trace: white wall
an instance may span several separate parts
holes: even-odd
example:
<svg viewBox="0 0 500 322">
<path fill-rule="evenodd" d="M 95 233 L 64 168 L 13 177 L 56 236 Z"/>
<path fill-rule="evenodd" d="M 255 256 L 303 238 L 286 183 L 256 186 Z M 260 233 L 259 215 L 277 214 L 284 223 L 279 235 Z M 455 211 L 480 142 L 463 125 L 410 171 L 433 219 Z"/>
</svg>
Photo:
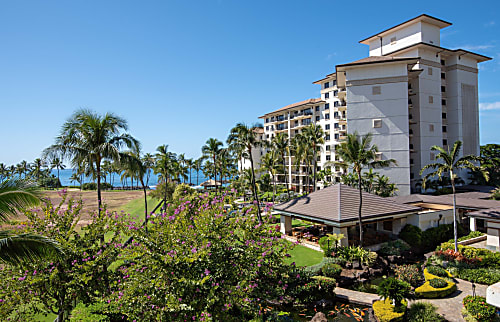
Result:
<svg viewBox="0 0 500 322">
<path fill-rule="evenodd" d="M 453 223 L 453 209 L 448 210 L 430 211 L 426 212 L 422 212 L 418 214 L 413 214 L 407 217 L 407 223 L 418 227 L 422 230 L 426 230 L 430 228 L 438 226 L 439 215 L 443 215 L 439 223 L 440 225 L 445 224 L 449 224 Z"/>
</svg>

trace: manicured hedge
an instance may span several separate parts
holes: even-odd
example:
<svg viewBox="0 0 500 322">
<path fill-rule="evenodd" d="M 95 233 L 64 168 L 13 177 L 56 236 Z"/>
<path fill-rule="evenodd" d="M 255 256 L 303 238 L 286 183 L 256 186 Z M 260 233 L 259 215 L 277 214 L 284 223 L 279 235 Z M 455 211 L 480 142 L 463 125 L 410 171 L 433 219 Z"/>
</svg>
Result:
<svg viewBox="0 0 500 322">
<path fill-rule="evenodd" d="M 428 271 L 427 267 L 424 271 L 424 277 L 426 281 L 423 285 L 415 289 L 415 293 L 418 297 L 429 298 L 440 298 L 445 297 L 455 292 L 457 288 L 455 282 L 447 281 L 440 277 L 432 274 Z M 435 288 L 431 286 L 430 281 L 433 279 L 441 279 L 447 283 L 447 286 L 442 288 Z M 448 275 L 449 278 L 452 278 L 452 276 L 448 271 L 444 270 Z"/>
<path fill-rule="evenodd" d="M 389 299 L 381 300 L 373 303 L 373 310 L 375 315 L 380 322 L 398 322 L 403 321 L 406 310 L 407 303 L 404 299 L 402 302 L 402 308 L 401 312 L 396 312 L 391 300 Z"/>
<path fill-rule="evenodd" d="M 500 282 L 500 272 L 498 269 L 480 268 L 460 268 L 456 270 L 456 277 L 465 280 L 475 283 L 491 285 Z"/>
</svg>

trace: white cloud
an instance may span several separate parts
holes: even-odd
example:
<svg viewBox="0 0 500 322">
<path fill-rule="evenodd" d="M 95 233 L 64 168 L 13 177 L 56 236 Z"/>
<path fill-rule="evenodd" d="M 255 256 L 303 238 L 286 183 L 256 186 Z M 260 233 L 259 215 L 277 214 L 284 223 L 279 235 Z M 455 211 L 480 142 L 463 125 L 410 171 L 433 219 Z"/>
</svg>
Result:
<svg viewBox="0 0 500 322">
<path fill-rule="evenodd" d="M 495 25 L 496 24 L 495 21 L 491 21 L 486 23 L 483 25 L 486 27 L 491 27 Z"/>
<path fill-rule="evenodd" d="M 479 103 L 479 110 L 483 111 L 494 110 L 500 110 L 500 101 L 495 101 L 497 102 L 485 103 Z"/>
</svg>

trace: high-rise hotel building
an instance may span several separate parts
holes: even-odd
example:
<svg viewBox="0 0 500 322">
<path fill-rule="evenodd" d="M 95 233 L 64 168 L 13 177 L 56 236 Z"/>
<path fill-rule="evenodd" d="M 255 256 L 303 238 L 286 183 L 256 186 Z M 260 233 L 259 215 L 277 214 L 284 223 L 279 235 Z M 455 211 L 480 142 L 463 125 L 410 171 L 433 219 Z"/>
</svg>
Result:
<svg viewBox="0 0 500 322">
<path fill-rule="evenodd" d="M 452 24 L 424 14 L 359 41 L 369 47 L 369 57 L 352 62 L 335 66 L 335 71 L 313 83 L 321 86 L 320 97 L 292 104 L 261 116 L 264 122 L 263 139 L 270 140 L 279 132 L 286 132 L 291 139 L 305 126 L 312 123 L 320 125 L 326 133 L 324 146 L 318 154 L 317 167 L 321 170 L 328 161 L 339 160 L 334 150 L 345 138 L 347 133 L 373 134 L 373 142 L 379 149 L 378 159 L 396 159 L 398 165 L 376 170 L 398 185 L 398 195 L 407 195 L 414 191 L 422 167 L 434 161 L 436 155 L 430 149 L 434 144 L 447 148 L 457 140 L 463 141 L 462 154 L 479 154 L 478 69 L 478 63 L 492 59 L 463 49 L 448 49 L 440 46 L 440 30 Z M 305 169 L 293 167 L 293 157 L 287 159 L 289 187 L 297 191 L 307 191 Z M 332 169 L 335 176 L 340 176 L 340 169 Z M 282 174 L 279 180 L 284 183 Z"/>
</svg>

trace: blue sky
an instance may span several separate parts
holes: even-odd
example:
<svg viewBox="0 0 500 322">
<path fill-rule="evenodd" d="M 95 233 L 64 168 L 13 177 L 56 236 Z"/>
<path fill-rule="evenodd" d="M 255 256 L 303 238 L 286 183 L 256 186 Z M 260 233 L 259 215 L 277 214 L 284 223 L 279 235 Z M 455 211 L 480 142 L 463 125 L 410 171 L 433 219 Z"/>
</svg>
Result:
<svg viewBox="0 0 500 322">
<path fill-rule="evenodd" d="M 442 47 L 463 48 L 489 56 L 495 60 L 481 64 L 479 77 L 481 143 L 499 143 L 497 128 L 500 120 L 500 17 L 500 4 L 496 1 L 483 1 L 471 11 L 465 10 L 459 1 L 419 1 L 419 7 L 405 1 L 226 1 L 0 1 L 0 162 L 10 164 L 39 157 L 42 150 L 52 144 L 64 121 L 77 109 L 83 107 L 102 112 L 111 111 L 129 120 L 130 132 L 141 141 L 145 152 L 153 152 L 158 145 L 168 144 L 171 150 L 192 157 L 200 156 L 200 148 L 210 136 L 225 141 L 230 128 L 238 122 L 254 123 L 259 115 L 300 100 L 319 96 L 319 88 L 311 83 L 333 71 L 335 65 L 366 57 L 369 49 L 358 41 L 377 32 L 424 13 L 452 22 L 452 26 L 442 30 Z"/>
</svg>

